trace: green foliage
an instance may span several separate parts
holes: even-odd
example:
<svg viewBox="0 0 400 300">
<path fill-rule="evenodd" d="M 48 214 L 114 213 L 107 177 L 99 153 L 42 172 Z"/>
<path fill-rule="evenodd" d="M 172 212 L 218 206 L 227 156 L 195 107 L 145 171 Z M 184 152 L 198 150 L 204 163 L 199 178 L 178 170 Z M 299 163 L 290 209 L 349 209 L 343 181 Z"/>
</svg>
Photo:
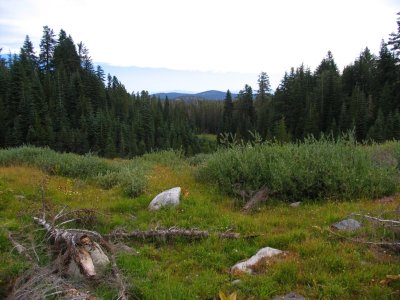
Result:
<svg viewBox="0 0 400 300">
<path fill-rule="evenodd" d="M 143 193 L 147 186 L 147 180 L 146 175 L 148 171 L 149 165 L 146 161 L 148 158 L 131 160 L 128 164 L 124 163 L 106 161 L 106 160 L 90 154 L 83 156 L 70 153 L 58 153 L 48 148 L 38 148 L 27 146 L 22 147 L 0 150 L 0 166 L 25 165 L 36 167 L 52 175 L 57 175 L 76 178 L 92 180 L 104 189 L 109 189 L 115 186 L 120 186 L 126 195 L 130 197 L 135 197 Z"/>
<path fill-rule="evenodd" d="M 131 160 L 104 160 L 110 169 L 80 185 L 81 179 L 47 175 L 43 172 L 32 167 L 14 166 L 0 167 L 0 218 L 2 222 L 0 229 L 0 298 L 7 298 L 7 286 L 31 266 L 24 257 L 15 252 L 6 232 L 12 232 L 16 240 L 27 246 L 29 253 L 33 255 L 27 227 L 32 227 L 32 216 L 41 213 L 42 205 L 37 191 L 42 178 L 46 177 L 46 204 L 53 209 L 45 215 L 57 214 L 65 204 L 73 209 L 95 209 L 98 213 L 89 228 L 87 223 L 83 228 L 106 234 L 121 227 L 128 231 L 175 227 L 208 230 L 211 236 L 207 239 L 195 240 L 180 239 L 147 241 L 127 239 L 122 242 L 138 251 L 138 255 L 119 253 L 116 257 L 121 274 L 126 280 L 129 297 L 141 299 L 208 299 L 216 297 L 221 290 L 225 295 L 236 292 L 238 299 L 268 299 L 294 291 L 310 299 L 353 299 L 365 297 L 373 299 L 391 299 L 399 286 L 394 283 L 383 285 L 378 283 L 389 274 L 400 274 L 399 257 L 379 249 L 337 238 L 325 230 L 330 224 L 344 218 L 353 212 L 365 211 L 377 216 L 382 209 L 382 203 L 374 200 L 348 201 L 304 202 L 301 206 L 294 208 L 274 198 L 254 214 L 242 214 L 235 209 L 232 198 L 223 195 L 211 185 L 195 181 L 192 169 L 203 168 L 213 156 L 195 158 L 204 161 L 197 166 L 188 166 L 192 158 L 183 158 L 180 152 L 166 151 Z M 229 268 L 237 262 L 248 258 L 265 246 L 275 247 L 287 252 L 286 256 L 273 260 L 262 266 L 257 274 L 240 276 L 240 282 L 232 283 L 237 277 L 229 272 Z M 395 166 L 394 156 L 399 157 L 399 142 L 390 142 L 382 145 L 358 146 L 364 149 L 377 167 L 391 168 Z M 149 201 L 160 191 L 178 185 L 182 188 L 181 203 L 179 207 L 152 212 L 147 209 Z M 148 186 L 143 194 L 134 201 L 120 192 L 123 187 L 122 178 L 138 176 L 143 173 L 148 180 Z M 108 299 L 115 298 L 118 292 L 114 286 L 107 281 L 91 287 L 94 295 Z M 393 239 L 386 228 L 381 231 L 368 232 L 361 229 L 363 236 L 367 234 L 377 240 L 383 237 L 387 240 Z M 243 238 L 221 240 L 215 233 L 229 230 L 239 232 Z M 384 210 L 395 210 L 399 203 L 399 196 L 394 196 L 392 202 L 385 203 Z M 0 152 L 1 161 L 11 163 L 14 149 L 9 149 L 11 153 Z M 44 233 L 40 231 L 33 235 L 36 246 L 45 240 Z M 42 256 L 39 250 L 44 247 L 36 247 L 41 264 L 47 264 L 51 258 Z M 263 145 L 246 144 L 242 149 L 262 149 Z M 273 144 L 275 151 L 289 145 Z M 99 188 L 100 180 L 105 187 L 116 187 L 109 190 Z M 50 155 L 49 149 L 35 149 Z M 25 161 L 33 154 L 25 151 Z M 394 216 L 387 213 L 381 216 L 388 219 Z M 347 143 L 354 146 L 351 142 L 341 141 L 341 148 Z M 26 199 L 18 199 L 15 195 L 25 195 Z M 293 145 L 293 154 L 300 150 Z M 348 233 L 353 238 L 358 233 Z M 75 229 L 78 224 L 69 224 Z"/>
<path fill-rule="evenodd" d="M 392 194 L 396 191 L 399 181 L 397 166 L 398 162 L 397 154 L 398 144 L 393 142 L 391 151 L 385 151 L 385 159 L 397 162 L 392 164 L 377 163 L 372 154 L 372 147 L 355 143 L 351 138 L 342 138 L 335 141 L 328 138 L 317 140 L 313 138 L 306 139 L 303 143 L 293 144 L 286 144 L 270 143 L 253 146 L 237 146 L 230 149 L 222 149 L 213 154 L 199 170 L 198 174 L 199 178 L 206 182 L 215 183 L 225 192 L 232 194 L 235 190 L 256 191 L 265 186 L 269 189 L 270 194 L 280 198 L 291 200 L 302 199 L 316 199 L 333 198 L 337 200 L 367 197 L 377 197 Z M 377 145 L 373 149 L 380 149 Z"/>
</svg>

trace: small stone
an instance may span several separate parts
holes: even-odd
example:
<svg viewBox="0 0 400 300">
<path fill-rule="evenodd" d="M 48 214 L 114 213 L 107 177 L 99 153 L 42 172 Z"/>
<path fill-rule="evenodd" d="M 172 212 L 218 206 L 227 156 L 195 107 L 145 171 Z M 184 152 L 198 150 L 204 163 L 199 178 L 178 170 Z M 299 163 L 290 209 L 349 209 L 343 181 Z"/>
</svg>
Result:
<svg viewBox="0 0 400 300">
<path fill-rule="evenodd" d="M 15 195 L 15 199 L 18 200 L 24 200 L 27 198 L 23 195 Z"/>
<path fill-rule="evenodd" d="M 118 244 L 114 244 L 114 245 L 116 252 L 121 253 L 133 255 L 138 255 L 138 252 L 134 249 L 122 243 L 116 243 Z"/>
<path fill-rule="evenodd" d="M 300 295 L 293 292 L 291 292 L 283 296 L 277 296 L 272 299 L 274 300 L 305 300 L 306 298 Z"/>
<path fill-rule="evenodd" d="M 257 253 L 247 260 L 240 262 L 236 264 L 231 268 L 231 272 L 236 273 L 246 273 L 250 274 L 253 273 L 253 270 L 263 259 L 272 257 L 283 253 L 283 251 L 269 247 L 265 247 L 265 248 L 260 249 Z"/>
<path fill-rule="evenodd" d="M 348 219 L 341 221 L 332 225 L 333 228 L 339 230 L 355 230 L 361 227 L 361 223 L 356 220 L 352 219 Z"/>
<path fill-rule="evenodd" d="M 181 191 L 181 187 L 177 187 L 170 189 L 163 192 L 157 195 L 150 203 L 148 207 L 149 210 L 159 210 L 161 207 L 166 206 L 175 206 L 179 205 Z"/>
<path fill-rule="evenodd" d="M 300 206 L 302 202 L 298 201 L 298 202 L 291 203 L 290 206 L 293 207 L 299 207 Z"/>
<path fill-rule="evenodd" d="M 239 279 L 237 279 L 231 282 L 232 285 L 237 285 L 241 283 L 241 280 Z"/>
</svg>

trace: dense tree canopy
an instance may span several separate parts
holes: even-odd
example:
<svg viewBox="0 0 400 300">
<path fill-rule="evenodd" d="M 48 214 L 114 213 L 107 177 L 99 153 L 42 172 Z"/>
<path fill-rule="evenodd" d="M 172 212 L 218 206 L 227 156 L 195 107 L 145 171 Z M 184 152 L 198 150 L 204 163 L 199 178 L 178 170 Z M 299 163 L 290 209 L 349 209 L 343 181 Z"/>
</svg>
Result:
<svg viewBox="0 0 400 300">
<path fill-rule="evenodd" d="M 152 97 L 146 92 L 129 94 L 122 83 L 114 76 L 109 75 L 107 85 L 104 84 L 105 74 L 100 66 L 94 67 L 87 48 L 80 42 L 76 47 L 71 36 L 61 29 L 57 39 L 52 29 L 45 25 L 40 46 L 40 54 L 36 55 L 28 35 L 19 54 L 0 61 L 0 140 L 0 147 L 16 146 L 27 143 L 39 146 L 49 146 L 57 150 L 81 153 L 93 152 L 110 157 L 119 156 L 123 157 L 137 155 L 153 150 L 170 148 L 181 149 L 189 154 L 199 152 L 199 144 L 194 134 L 194 128 L 189 119 L 188 111 L 179 103 L 171 104 Z"/>
</svg>

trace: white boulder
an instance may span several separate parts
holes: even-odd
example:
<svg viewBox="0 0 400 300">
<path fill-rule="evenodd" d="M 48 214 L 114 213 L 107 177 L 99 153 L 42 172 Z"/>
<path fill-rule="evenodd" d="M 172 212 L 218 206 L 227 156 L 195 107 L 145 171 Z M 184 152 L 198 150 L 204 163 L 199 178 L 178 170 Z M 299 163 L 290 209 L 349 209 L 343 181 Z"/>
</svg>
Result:
<svg viewBox="0 0 400 300">
<path fill-rule="evenodd" d="M 149 210 L 159 210 L 161 207 L 166 206 L 175 206 L 179 205 L 181 191 L 181 187 L 177 187 L 170 189 L 163 192 L 157 195 L 150 203 L 148 207 Z"/>
</svg>

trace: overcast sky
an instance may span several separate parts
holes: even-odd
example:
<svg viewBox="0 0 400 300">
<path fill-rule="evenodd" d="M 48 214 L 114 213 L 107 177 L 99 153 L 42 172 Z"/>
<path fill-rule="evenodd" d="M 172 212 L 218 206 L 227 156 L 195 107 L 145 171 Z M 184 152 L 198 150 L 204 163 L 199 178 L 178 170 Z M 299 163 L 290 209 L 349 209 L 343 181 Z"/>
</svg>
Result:
<svg viewBox="0 0 400 300">
<path fill-rule="evenodd" d="M 377 55 L 382 38 L 387 40 L 389 33 L 397 31 L 396 13 L 400 11 L 400 0 L 251 0 L 125 0 L 0 0 L 0 46 L 4 53 L 19 52 L 26 34 L 30 36 L 38 53 L 43 26 L 47 25 L 57 33 L 62 28 L 73 37 L 75 44 L 83 40 L 95 62 L 103 65 L 105 70 L 113 73 L 123 82 L 129 91 L 146 89 L 152 92 L 177 90 L 198 91 L 213 89 L 238 91 L 247 83 L 256 88 L 257 75 L 262 71 L 268 72 L 274 90 L 286 71 L 303 63 L 313 70 L 325 56 L 328 50 L 332 51 L 335 60 L 341 71 L 346 64 L 350 64 L 367 45 Z"/>
</svg>

